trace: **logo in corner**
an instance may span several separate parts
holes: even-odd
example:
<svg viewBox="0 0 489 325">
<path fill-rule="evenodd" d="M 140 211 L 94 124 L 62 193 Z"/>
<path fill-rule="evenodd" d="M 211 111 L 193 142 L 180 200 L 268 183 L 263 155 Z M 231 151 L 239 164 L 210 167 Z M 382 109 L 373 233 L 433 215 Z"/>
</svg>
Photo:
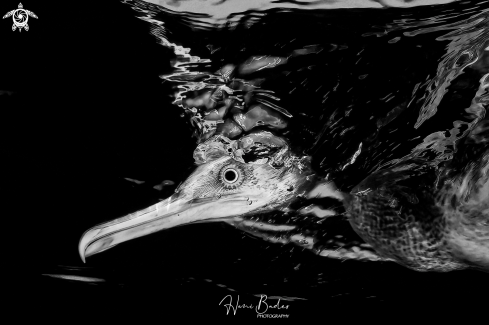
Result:
<svg viewBox="0 0 489 325">
<path fill-rule="evenodd" d="M 9 12 L 3 16 L 3 19 L 7 18 L 11 16 L 13 20 L 12 31 L 16 31 L 17 27 L 20 33 L 23 27 L 27 32 L 29 29 L 29 27 L 27 23 L 28 22 L 28 18 L 29 16 L 37 19 L 38 17 L 31 11 L 23 9 L 23 5 L 19 2 L 18 9 L 13 10 Z"/>
</svg>

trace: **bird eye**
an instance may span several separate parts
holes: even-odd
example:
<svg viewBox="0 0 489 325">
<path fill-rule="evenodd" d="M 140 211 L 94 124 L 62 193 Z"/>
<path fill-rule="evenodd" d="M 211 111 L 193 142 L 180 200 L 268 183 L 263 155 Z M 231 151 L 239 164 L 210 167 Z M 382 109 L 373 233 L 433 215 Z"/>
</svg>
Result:
<svg viewBox="0 0 489 325">
<path fill-rule="evenodd" d="M 244 177 L 244 173 L 242 169 L 238 166 L 234 164 L 231 164 L 226 166 L 221 169 L 219 177 L 221 181 L 226 188 L 235 188 L 240 185 L 243 181 Z"/>
</svg>

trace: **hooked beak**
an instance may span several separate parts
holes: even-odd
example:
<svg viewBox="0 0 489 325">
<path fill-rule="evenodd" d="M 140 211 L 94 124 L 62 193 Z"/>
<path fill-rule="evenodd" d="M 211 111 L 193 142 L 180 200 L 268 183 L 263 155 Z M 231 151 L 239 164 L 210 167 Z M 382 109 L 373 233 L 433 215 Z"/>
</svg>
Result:
<svg viewBox="0 0 489 325">
<path fill-rule="evenodd" d="M 173 196 L 147 208 L 117 219 L 93 227 L 85 232 L 81 238 L 79 244 L 79 253 L 81 258 L 85 263 L 85 258 L 104 251 L 124 242 L 169 228 L 194 222 L 205 220 L 223 218 L 245 213 L 256 208 L 250 206 L 252 201 L 249 197 L 245 197 L 236 195 L 232 195 L 193 199 L 189 200 L 174 194 Z"/>
</svg>

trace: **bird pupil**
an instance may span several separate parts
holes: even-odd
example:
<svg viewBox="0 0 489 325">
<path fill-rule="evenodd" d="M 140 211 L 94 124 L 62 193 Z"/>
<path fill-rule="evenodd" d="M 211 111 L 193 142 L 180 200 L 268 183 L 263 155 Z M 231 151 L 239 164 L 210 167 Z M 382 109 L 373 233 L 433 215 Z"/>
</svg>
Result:
<svg viewBox="0 0 489 325">
<path fill-rule="evenodd" d="M 235 181 L 237 177 L 236 172 L 232 170 L 229 170 L 225 172 L 224 176 L 227 181 L 231 182 Z"/>
</svg>

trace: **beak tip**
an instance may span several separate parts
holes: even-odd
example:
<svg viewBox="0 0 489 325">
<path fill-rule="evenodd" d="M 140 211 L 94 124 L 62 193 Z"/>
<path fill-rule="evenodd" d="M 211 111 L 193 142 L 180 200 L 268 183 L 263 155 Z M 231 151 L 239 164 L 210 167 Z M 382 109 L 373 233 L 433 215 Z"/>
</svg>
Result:
<svg viewBox="0 0 489 325">
<path fill-rule="evenodd" d="M 87 247 L 88 249 L 91 242 L 97 235 L 100 231 L 100 229 L 96 227 L 95 227 L 88 230 L 84 233 L 80 239 L 78 246 L 78 249 L 79 255 L 84 264 L 85 262 L 86 264 L 86 258 L 87 256 L 92 255 L 89 251 L 87 255 Z"/>
<path fill-rule="evenodd" d="M 85 262 L 86 264 L 86 257 L 87 239 L 86 233 L 85 233 L 80 240 L 78 247 L 78 248 L 79 255 L 84 264 Z"/>
<path fill-rule="evenodd" d="M 84 262 L 82 263 L 86 263 L 84 248 L 80 245 L 79 248 L 79 255 L 81 259 Z"/>
</svg>

